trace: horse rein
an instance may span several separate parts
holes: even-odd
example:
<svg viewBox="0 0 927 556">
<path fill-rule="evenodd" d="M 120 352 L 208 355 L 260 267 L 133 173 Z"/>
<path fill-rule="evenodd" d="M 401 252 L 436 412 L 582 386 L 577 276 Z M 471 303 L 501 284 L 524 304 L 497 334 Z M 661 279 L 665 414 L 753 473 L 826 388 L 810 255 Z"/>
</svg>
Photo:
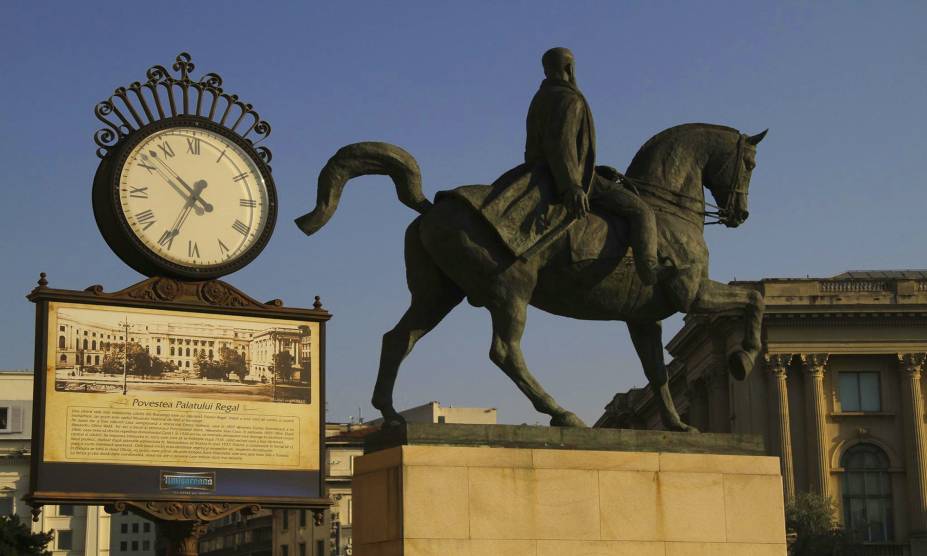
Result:
<svg viewBox="0 0 927 556">
<path fill-rule="evenodd" d="M 727 189 L 727 197 L 724 209 L 709 202 L 703 198 L 699 198 L 668 189 L 662 185 L 635 178 L 631 178 L 618 172 L 619 181 L 639 195 L 643 192 L 665 203 L 695 214 L 702 217 L 714 218 L 713 222 L 706 220 L 700 223 L 704 225 L 723 224 L 733 212 L 733 207 L 736 195 L 746 195 L 745 187 L 741 184 L 742 172 L 742 161 L 746 145 L 747 135 L 739 134 L 736 150 L 733 157 L 728 159 L 717 172 L 721 175 L 734 160 L 734 168 L 730 185 Z M 684 201 L 691 201 L 701 205 L 710 207 L 717 210 L 711 211 L 697 210 L 678 201 L 667 198 L 665 193 Z M 688 222 L 692 223 L 696 222 L 659 206 L 653 206 L 654 210 L 679 217 Z"/>
</svg>

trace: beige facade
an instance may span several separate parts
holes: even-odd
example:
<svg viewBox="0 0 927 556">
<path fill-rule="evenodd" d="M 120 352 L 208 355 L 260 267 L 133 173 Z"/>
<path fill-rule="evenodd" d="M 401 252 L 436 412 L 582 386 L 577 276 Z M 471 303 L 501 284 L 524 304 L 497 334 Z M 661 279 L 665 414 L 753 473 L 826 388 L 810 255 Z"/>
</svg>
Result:
<svg viewBox="0 0 927 556">
<path fill-rule="evenodd" d="M 669 365 L 671 391 L 684 419 L 705 431 L 762 434 L 770 454 L 780 456 L 784 496 L 787 500 L 802 490 L 828 495 L 837 502 L 842 522 L 884 554 L 927 554 L 921 540 L 927 533 L 927 433 L 922 375 L 927 351 L 927 271 L 849 273 L 826 279 L 770 279 L 738 283 L 764 293 L 767 309 L 763 324 L 763 352 L 753 373 L 740 383 L 727 374 L 725 351 L 739 339 L 740 321 L 729 316 L 687 318 L 684 328 L 666 345 L 674 360 Z M 650 390 L 636 389 L 616 396 L 596 426 L 639 428 L 661 428 L 660 419 Z"/>
<path fill-rule="evenodd" d="M 0 514 L 17 514 L 24 523 L 31 523 L 31 509 L 21 498 L 29 492 L 29 481 L 31 450 L 33 375 L 31 371 L 2 371 L 0 375 Z M 38 521 L 31 524 L 33 531 L 54 531 L 55 537 L 47 548 L 53 556 L 108 556 L 110 552 L 110 516 L 97 506 L 60 505 L 44 507 Z"/>
<path fill-rule="evenodd" d="M 493 408 L 460 407 L 444 406 L 434 401 L 399 412 L 408 422 L 425 423 L 497 424 L 497 410 Z M 382 419 L 375 419 L 366 424 L 378 426 L 382 423 Z"/>
</svg>

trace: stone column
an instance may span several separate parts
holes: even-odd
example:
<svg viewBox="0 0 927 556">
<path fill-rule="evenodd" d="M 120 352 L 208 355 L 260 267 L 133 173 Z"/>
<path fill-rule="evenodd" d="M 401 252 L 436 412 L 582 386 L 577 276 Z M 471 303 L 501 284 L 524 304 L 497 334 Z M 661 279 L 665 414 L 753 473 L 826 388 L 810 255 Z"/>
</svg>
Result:
<svg viewBox="0 0 927 556">
<path fill-rule="evenodd" d="M 786 502 L 793 500 L 795 495 L 795 483 L 794 478 L 789 405 L 787 383 L 787 371 L 792 358 L 792 354 L 767 354 L 766 359 L 767 367 L 770 372 L 772 406 L 778 425 L 779 450 L 784 494 Z"/>
<path fill-rule="evenodd" d="M 826 426 L 827 407 L 823 381 L 825 369 L 829 355 L 825 353 L 809 353 L 800 355 L 804 367 L 808 374 L 806 382 L 807 386 L 806 393 L 810 430 L 811 448 L 809 460 L 811 464 L 811 475 L 813 492 L 825 496 L 831 496 L 829 485 L 830 463 L 828 459 L 828 450 L 830 442 L 827 437 Z"/>
<path fill-rule="evenodd" d="M 710 432 L 719 433 L 724 433 L 731 432 L 730 407 L 728 377 L 726 366 L 719 366 L 709 371 L 707 375 L 708 395 L 708 415 L 710 428 Z"/>
<path fill-rule="evenodd" d="M 927 532 L 927 431 L 925 427 L 924 403 L 921 385 L 921 373 L 927 357 L 924 353 L 903 353 L 898 355 L 902 377 L 901 380 L 902 406 L 906 428 L 907 445 L 909 454 L 907 460 L 910 470 L 907 474 L 911 493 L 910 499 L 914 510 L 911 517 L 911 530 L 923 537 Z"/>
</svg>

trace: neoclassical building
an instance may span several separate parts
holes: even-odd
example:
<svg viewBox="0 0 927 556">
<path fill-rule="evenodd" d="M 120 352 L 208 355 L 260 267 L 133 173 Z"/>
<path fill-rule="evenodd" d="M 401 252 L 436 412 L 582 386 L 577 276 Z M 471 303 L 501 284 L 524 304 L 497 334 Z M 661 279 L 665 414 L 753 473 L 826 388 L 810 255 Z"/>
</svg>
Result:
<svg viewBox="0 0 927 556">
<path fill-rule="evenodd" d="M 141 318 L 127 319 L 119 325 L 106 324 L 64 315 L 58 318 L 56 338 L 52 339 L 57 345 L 56 369 L 82 369 L 100 365 L 108 351 L 120 347 L 126 342 L 138 344 L 151 355 L 174 365 L 178 373 L 197 378 L 197 361 L 202 358 L 208 360 L 218 359 L 222 348 L 232 349 L 243 357 L 248 374 L 245 379 L 256 381 L 271 381 L 275 354 L 289 352 L 295 369 L 291 378 L 305 382 L 309 378 L 302 376 L 311 360 L 311 335 L 309 327 L 291 328 L 270 328 L 259 331 L 203 321 L 194 324 L 178 323 L 150 323 Z"/>
<path fill-rule="evenodd" d="M 785 499 L 803 490 L 828 495 L 836 501 L 844 524 L 858 532 L 880 555 L 927 554 L 927 511 L 927 425 L 925 421 L 925 396 L 921 378 L 927 352 L 927 271 L 886 271 L 878 272 L 848 272 L 831 278 L 773 279 L 736 283 L 764 293 L 767 311 L 763 322 L 763 353 L 753 373 L 741 382 L 728 376 L 725 354 L 729 345 L 740 340 L 741 323 L 736 316 L 691 317 L 666 347 L 674 358 L 669 365 L 671 391 L 684 419 L 705 431 L 761 434 L 770 454 L 780 456 Z M 626 428 L 661 428 L 654 397 L 647 388 L 617 394 L 595 426 Z"/>
</svg>

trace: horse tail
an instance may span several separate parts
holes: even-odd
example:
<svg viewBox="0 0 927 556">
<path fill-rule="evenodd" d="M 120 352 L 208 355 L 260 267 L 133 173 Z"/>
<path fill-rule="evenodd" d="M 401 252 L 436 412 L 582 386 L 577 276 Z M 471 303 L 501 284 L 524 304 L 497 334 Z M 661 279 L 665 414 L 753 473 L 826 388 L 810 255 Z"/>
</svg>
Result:
<svg viewBox="0 0 927 556">
<path fill-rule="evenodd" d="M 422 194 L 420 169 L 412 155 L 398 146 L 381 142 L 360 142 L 341 147 L 321 171 L 318 178 L 317 203 L 314 210 L 296 219 L 297 226 L 308 235 L 315 233 L 327 223 L 336 210 L 344 187 L 350 179 L 365 175 L 389 175 L 393 180 L 399 200 L 404 204 L 423 215 L 433 204 Z"/>
</svg>

